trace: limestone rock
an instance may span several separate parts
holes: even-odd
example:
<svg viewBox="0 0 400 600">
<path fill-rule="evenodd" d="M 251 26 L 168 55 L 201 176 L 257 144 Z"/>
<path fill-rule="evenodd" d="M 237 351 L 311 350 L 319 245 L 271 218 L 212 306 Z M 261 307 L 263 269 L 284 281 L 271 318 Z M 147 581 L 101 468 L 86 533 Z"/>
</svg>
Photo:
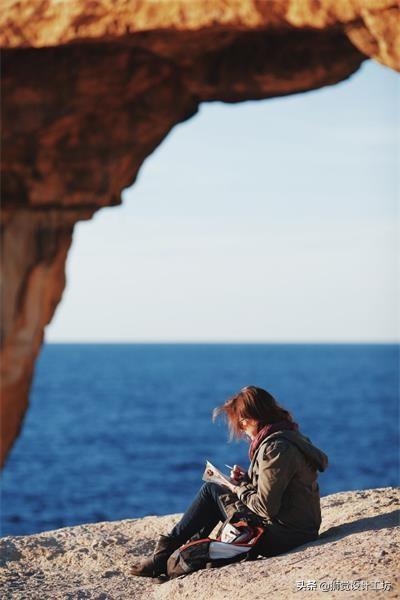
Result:
<svg viewBox="0 0 400 600">
<path fill-rule="evenodd" d="M 0 15 L 0 43 L 2 47 L 2 188 L 4 245 L 3 256 L 5 277 L 3 296 L 6 305 L 2 326 L 3 371 L 2 462 L 22 423 L 35 361 L 43 338 L 43 331 L 60 299 L 64 285 L 63 268 L 75 221 L 91 216 L 99 208 L 120 203 L 121 190 L 133 183 L 144 160 L 161 142 L 174 125 L 194 115 L 202 101 L 222 100 L 228 102 L 275 97 L 314 89 L 341 81 L 355 72 L 366 57 L 372 57 L 393 68 L 400 68 L 399 13 L 396 2 L 389 0 L 193 0 L 51 0 L 36 2 L 30 0 L 5 0 Z"/>
<path fill-rule="evenodd" d="M 11 445 L 20 427 L 26 409 L 30 383 L 34 366 L 34 360 L 40 349 L 44 328 L 52 318 L 65 286 L 65 262 L 71 242 L 73 227 L 77 220 L 88 218 L 94 213 L 88 209 L 77 211 L 62 211 L 58 210 L 30 211 L 25 209 L 15 211 L 3 210 L 2 253 L 3 257 L 2 272 L 3 281 L 2 290 L 2 331 L 3 347 L 0 368 L 2 390 L 1 441 L 3 455 Z"/>
<path fill-rule="evenodd" d="M 136 557 L 150 554 L 156 537 L 161 533 L 166 533 L 176 521 L 178 516 L 153 517 L 72 527 L 25 537 L 7 537 L 0 540 L 2 598 L 41 600 L 71 599 L 124 600 L 176 600 L 180 598 L 195 598 L 199 600 L 263 600 L 267 597 L 290 598 L 300 593 L 311 594 L 313 598 L 396 598 L 399 592 L 400 555 L 399 550 L 400 537 L 398 513 L 399 490 L 392 488 L 375 489 L 334 494 L 322 499 L 323 524 L 320 539 L 278 557 L 230 565 L 223 568 L 205 570 L 158 585 L 152 579 L 129 576 L 129 567 Z M 359 590 L 340 591 L 334 588 L 346 585 L 359 585 Z M 309 586 L 307 591 L 297 590 L 302 585 Z"/>
<path fill-rule="evenodd" d="M 209 30 L 214 48 L 218 31 L 250 31 L 295 28 L 327 30 L 332 27 L 341 26 L 347 31 L 358 29 L 358 35 L 351 38 L 354 44 L 364 53 L 394 68 L 400 68 L 400 52 L 398 28 L 398 3 L 390 0 L 291 0 L 268 2 L 264 0 L 155 0 L 138 0 L 131 2 L 124 0 L 80 0 L 60 1 L 52 0 L 34 5 L 28 0 L 9 0 L 0 18 L 0 43 L 2 47 L 14 48 L 56 46 L 84 41 L 116 40 L 139 34 L 156 32 L 156 39 L 163 31 L 170 34 L 165 50 L 170 55 L 174 37 L 180 32 L 189 33 L 195 40 L 198 32 Z M 156 42 L 159 49 L 163 45 Z"/>
</svg>

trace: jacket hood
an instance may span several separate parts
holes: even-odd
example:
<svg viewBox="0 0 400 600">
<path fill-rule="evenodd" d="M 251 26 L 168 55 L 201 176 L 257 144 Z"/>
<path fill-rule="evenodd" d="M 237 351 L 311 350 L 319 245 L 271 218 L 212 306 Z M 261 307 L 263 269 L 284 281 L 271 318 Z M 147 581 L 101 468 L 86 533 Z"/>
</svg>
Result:
<svg viewBox="0 0 400 600">
<path fill-rule="evenodd" d="M 311 462 L 321 473 L 328 467 L 328 457 L 324 452 L 312 444 L 311 440 L 298 431 L 285 430 L 274 433 L 269 436 L 265 439 L 271 440 L 277 438 L 283 438 L 293 444 L 303 453 L 307 460 Z"/>
</svg>

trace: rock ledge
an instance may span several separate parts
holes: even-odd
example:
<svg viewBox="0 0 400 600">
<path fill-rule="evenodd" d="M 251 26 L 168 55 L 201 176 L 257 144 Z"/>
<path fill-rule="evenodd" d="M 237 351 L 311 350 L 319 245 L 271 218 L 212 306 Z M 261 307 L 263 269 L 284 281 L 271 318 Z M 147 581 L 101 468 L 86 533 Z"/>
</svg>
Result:
<svg viewBox="0 0 400 600">
<path fill-rule="evenodd" d="M 6 537 L 0 541 L 2 599 L 39 600 L 50 599 L 134 600 L 194 598 L 198 600 L 215 600 L 264 599 L 272 594 L 276 598 L 287 598 L 312 592 L 312 597 L 349 598 L 357 597 L 390 598 L 398 597 L 400 565 L 399 542 L 399 490 L 395 488 L 374 489 L 333 494 L 322 499 L 323 523 L 320 540 L 278 557 L 198 572 L 157 586 L 154 581 L 130 576 L 129 567 L 134 557 L 151 553 L 156 535 L 167 532 L 176 521 L 179 515 L 108 522 L 66 528 L 30 536 Z M 360 589 L 345 590 L 346 584 Z"/>
</svg>

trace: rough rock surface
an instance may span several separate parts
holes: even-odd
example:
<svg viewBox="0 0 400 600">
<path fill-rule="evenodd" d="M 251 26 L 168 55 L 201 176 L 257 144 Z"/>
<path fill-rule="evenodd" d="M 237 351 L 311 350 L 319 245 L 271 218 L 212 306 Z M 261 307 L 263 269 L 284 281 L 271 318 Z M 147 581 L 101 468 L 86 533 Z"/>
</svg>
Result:
<svg viewBox="0 0 400 600">
<path fill-rule="evenodd" d="M 142 163 L 176 124 L 192 116 L 202 101 L 222 100 L 227 102 L 274 97 L 311 90 L 343 80 L 355 72 L 366 57 L 372 57 L 392 68 L 400 67 L 399 12 L 393 0 L 127 0 L 5 0 L 0 13 L 3 81 L 2 126 L 3 256 L 5 277 L 2 321 L 2 461 L 16 436 L 23 418 L 35 360 L 41 345 L 44 327 L 49 322 L 60 299 L 64 284 L 63 268 L 75 221 L 90 217 L 98 208 L 120 203 L 121 189 L 132 184 Z"/>
<path fill-rule="evenodd" d="M 354 44 L 365 54 L 376 59 L 393 68 L 399 67 L 400 55 L 396 27 L 398 3 L 391 0 L 208 0 L 154 0 L 71 0 L 67 2 L 52 0 L 33 3 L 29 0 L 9 0 L 5 3 L 7 8 L 0 17 L 1 30 L 0 45 L 11 48 L 55 46 L 80 41 L 114 40 L 140 33 L 168 32 L 170 41 L 177 32 L 196 32 L 210 30 L 214 39 L 216 30 L 247 31 L 271 29 L 295 28 L 326 29 L 339 25 L 349 34 Z M 173 45 L 167 43 L 165 53 L 171 56 Z M 161 40 L 155 40 L 159 50 L 163 45 Z"/>
<path fill-rule="evenodd" d="M 396 598 L 400 591 L 399 579 L 400 565 L 399 489 L 391 488 L 376 489 L 334 494 L 322 499 L 323 525 L 319 540 L 277 557 L 232 565 L 219 569 L 205 570 L 158 585 L 153 580 L 129 576 L 129 567 L 135 557 L 150 554 L 156 535 L 167 532 L 177 520 L 177 516 L 154 517 L 73 527 L 25 537 L 7 537 L 0 540 L 2 598 L 16 600 L 68 599 L 117 600 L 175 600 L 181 598 L 194 598 L 198 600 L 263 600 L 268 597 L 285 598 L 310 594 L 315 598 Z M 323 586 L 333 585 L 336 580 L 336 586 L 356 581 L 369 588 L 349 591 L 324 591 Z M 302 581 L 310 590 L 297 590 Z"/>
</svg>

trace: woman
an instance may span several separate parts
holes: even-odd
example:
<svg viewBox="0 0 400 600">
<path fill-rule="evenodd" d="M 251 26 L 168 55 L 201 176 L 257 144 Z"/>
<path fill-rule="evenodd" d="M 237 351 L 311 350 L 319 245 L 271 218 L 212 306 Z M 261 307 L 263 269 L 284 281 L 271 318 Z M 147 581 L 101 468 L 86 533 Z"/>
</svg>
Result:
<svg viewBox="0 0 400 600">
<path fill-rule="evenodd" d="M 207 537 L 219 521 L 223 521 L 235 511 L 249 511 L 260 519 L 265 531 L 257 547 L 258 553 L 268 557 L 282 553 L 317 538 L 321 520 L 319 488 L 317 481 L 317 470 L 324 471 L 328 463 L 327 456 L 300 433 L 290 413 L 279 405 L 272 395 L 258 387 L 248 386 L 214 410 L 213 419 L 223 414 L 228 422 L 231 438 L 247 436 L 250 442 L 249 454 L 250 464 L 247 474 L 241 467 L 235 465 L 231 475 L 234 482 L 226 486 L 208 482 L 204 484 L 182 518 L 169 534 L 160 536 L 152 557 L 141 562 L 130 569 L 133 575 L 156 577 L 166 572 L 167 560 L 174 550 L 196 535 Z"/>
</svg>

